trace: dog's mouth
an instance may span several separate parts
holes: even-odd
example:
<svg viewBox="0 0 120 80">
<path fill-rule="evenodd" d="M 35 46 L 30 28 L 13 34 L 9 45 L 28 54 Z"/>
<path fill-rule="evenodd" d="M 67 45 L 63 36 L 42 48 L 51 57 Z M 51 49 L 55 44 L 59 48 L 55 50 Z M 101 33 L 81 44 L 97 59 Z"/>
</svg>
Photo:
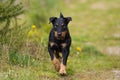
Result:
<svg viewBox="0 0 120 80">
<path fill-rule="evenodd" d="M 55 30 L 55 37 L 60 40 L 63 40 L 65 38 L 67 31 L 63 31 L 60 36 L 59 34 L 58 36 L 58 34 Z"/>
<path fill-rule="evenodd" d="M 66 37 L 64 36 L 57 36 L 59 35 L 55 36 L 57 38 L 55 39 L 62 40 Z"/>
<path fill-rule="evenodd" d="M 64 39 L 64 37 L 62 36 L 58 36 L 57 39 Z"/>
</svg>

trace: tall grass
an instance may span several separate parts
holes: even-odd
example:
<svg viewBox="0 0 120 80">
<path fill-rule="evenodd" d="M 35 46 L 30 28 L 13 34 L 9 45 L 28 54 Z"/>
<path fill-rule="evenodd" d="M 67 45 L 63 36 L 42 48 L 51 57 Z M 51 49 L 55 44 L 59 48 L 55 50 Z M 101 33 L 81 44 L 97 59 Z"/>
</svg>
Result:
<svg viewBox="0 0 120 80">
<path fill-rule="evenodd" d="M 22 0 L 22 1 L 13 0 L 14 3 L 15 1 L 18 5 L 21 1 L 24 7 L 24 14 L 21 15 L 15 18 L 16 19 L 12 18 L 11 19 L 10 23 L 7 24 L 10 24 L 5 26 L 9 26 L 9 31 L 8 29 L 7 33 L 2 35 L 0 41 L 0 57 L 1 61 L 0 66 L 2 65 L 2 60 L 10 65 L 27 66 L 33 65 L 33 62 L 36 60 L 42 60 L 46 59 L 43 57 L 47 55 L 44 54 L 47 53 L 47 40 L 46 33 L 48 33 L 50 29 L 50 27 L 48 25 L 49 19 L 47 18 L 51 16 L 48 16 L 53 13 L 53 10 L 59 5 L 54 3 L 59 3 L 60 6 L 62 2 L 63 1 L 58 1 L 54 0 L 50 1 L 51 0 L 42 1 L 44 0 Z M 37 37 L 32 30 L 32 25 L 35 25 L 36 27 Z M 0 25 L 2 26 L 6 25 L 5 24 L 4 20 Z M 33 35 L 35 37 L 30 37 L 29 34 L 29 33 Z M 4 5 L 6 5 L 5 2 Z M 14 4 L 13 4 L 11 5 L 16 5 Z M 52 8 L 52 12 L 51 10 Z M 11 1 L 12 3 L 12 0 Z"/>
</svg>

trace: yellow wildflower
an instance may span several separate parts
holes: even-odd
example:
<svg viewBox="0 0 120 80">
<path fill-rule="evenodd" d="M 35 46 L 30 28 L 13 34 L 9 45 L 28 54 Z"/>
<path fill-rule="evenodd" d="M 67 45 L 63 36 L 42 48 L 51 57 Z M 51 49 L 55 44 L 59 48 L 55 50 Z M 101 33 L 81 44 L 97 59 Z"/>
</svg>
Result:
<svg viewBox="0 0 120 80">
<path fill-rule="evenodd" d="M 32 25 L 32 29 L 36 29 L 36 26 L 34 25 Z"/>
<path fill-rule="evenodd" d="M 70 61 L 71 60 L 67 60 L 68 64 Z"/>
<path fill-rule="evenodd" d="M 38 31 L 37 27 L 34 25 L 32 25 L 30 31 L 28 33 L 28 38 L 30 42 L 39 41 L 41 39 L 40 35 L 40 31 Z M 42 35 L 42 34 L 41 33 L 41 35 Z"/>
<path fill-rule="evenodd" d="M 35 60 L 33 57 L 32 61 L 34 62 Z"/>
<path fill-rule="evenodd" d="M 38 32 L 35 25 L 33 25 L 32 24 L 31 29 L 28 33 L 28 36 L 30 37 L 34 37 L 39 34 L 38 33 Z"/>
<path fill-rule="evenodd" d="M 76 47 L 76 50 L 81 52 L 82 49 L 80 47 Z"/>
</svg>

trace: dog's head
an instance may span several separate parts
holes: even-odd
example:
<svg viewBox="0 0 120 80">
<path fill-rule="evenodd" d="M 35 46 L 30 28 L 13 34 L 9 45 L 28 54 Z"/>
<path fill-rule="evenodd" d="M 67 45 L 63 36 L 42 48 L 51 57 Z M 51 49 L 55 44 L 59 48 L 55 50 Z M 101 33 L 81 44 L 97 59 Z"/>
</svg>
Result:
<svg viewBox="0 0 120 80">
<path fill-rule="evenodd" d="M 70 17 L 65 17 L 61 14 L 63 13 L 60 13 L 60 17 L 59 18 L 55 17 L 50 17 L 50 19 L 49 19 L 52 24 L 53 24 L 53 28 L 55 36 L 57 39 L 63 39 L 65 37 L 68 30 L 68 25 L 67 27 L 68 23 L 73 19 Z"/>
</svg>

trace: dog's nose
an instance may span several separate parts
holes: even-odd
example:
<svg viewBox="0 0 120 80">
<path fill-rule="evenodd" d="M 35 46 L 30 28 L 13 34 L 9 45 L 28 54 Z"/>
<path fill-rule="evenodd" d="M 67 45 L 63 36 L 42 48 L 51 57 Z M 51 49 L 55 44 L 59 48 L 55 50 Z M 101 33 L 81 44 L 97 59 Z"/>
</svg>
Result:
<svg viewBox="0 0 120 80">
<path fill-rule="evenodd" d="M 58 33 L 58 36 L 61 36 L 61 33 Z"/>
</svg>

